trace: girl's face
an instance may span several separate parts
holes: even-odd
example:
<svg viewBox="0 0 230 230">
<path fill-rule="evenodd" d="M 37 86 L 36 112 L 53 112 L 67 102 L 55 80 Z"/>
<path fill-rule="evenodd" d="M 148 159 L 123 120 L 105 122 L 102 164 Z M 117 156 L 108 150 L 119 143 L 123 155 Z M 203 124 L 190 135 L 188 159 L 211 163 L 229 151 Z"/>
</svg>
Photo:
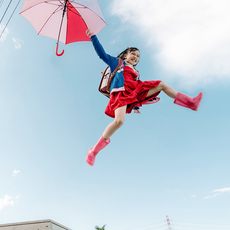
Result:
<svg viewBox="0 0 230 230">
<path fill-rule="evenodd" d="M 134 66 L 137 65 L 138 61 L 139 63 L 140 54 L 141 53 L 137 50 L 129 52 L 123 56 L 125 57 L 125 58 L 128 63 Z"/>
</svg>

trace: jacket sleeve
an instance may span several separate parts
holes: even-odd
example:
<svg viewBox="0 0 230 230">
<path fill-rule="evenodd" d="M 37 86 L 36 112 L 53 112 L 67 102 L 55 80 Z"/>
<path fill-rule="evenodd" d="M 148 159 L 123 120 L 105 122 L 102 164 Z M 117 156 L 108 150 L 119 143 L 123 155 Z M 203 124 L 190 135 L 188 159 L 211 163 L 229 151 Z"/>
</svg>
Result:
<svg viewBox="0 0 230 230">
<path fill-rule="evenodd" d="M 102 59 L 105 63 L 111 67 L 113 67 L 113 65 L 114 61 L 118 58 L 113 57 L 106 53 L 104 49 L 100 43 L 96 35 L 92 35 L 94 36 L 91 36 L 91 40 L 95 50 L 100 59 Z"/>
</svg>

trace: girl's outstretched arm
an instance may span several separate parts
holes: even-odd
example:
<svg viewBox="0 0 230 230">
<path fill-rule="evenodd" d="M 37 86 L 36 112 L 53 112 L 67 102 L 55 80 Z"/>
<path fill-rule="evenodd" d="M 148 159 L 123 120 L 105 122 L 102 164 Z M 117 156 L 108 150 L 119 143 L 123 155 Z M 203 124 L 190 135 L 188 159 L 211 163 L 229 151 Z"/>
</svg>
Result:
<svg viewBox="0 0 230 230">
<path fill-rule="evenodd" d="M 114 66 L 113 67 L 114 63 L 115 61 L 116 63 L 115 65 L 117 65 L 117 62 L 116 58 L 111 56 L 105 52 L 104 48 L 102 46 L 97 38 L 97 36 L 90 32 L 89 28 L 86 32 L 87 36 L 90 37 L 91 40 L 95 50 L 99 57 L 101 59 L 108 65 L 113 68 L 110 69 L 113 71 Z"/>
</svg>

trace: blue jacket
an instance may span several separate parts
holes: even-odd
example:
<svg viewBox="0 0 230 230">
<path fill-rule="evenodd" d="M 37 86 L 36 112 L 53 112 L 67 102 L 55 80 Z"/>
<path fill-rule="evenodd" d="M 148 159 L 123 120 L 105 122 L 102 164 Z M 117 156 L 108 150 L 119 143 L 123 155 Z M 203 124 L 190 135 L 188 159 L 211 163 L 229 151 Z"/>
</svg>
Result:
<svg viewBox="0 0 230 230">
<path fill-rule="evenodd" d="M 99 57 L 101 59 L 110 67 L 111 73 L 115 70 L 118 65 L 119 59 L 115 57 L 111 56 L 105 52 L 96 35 L 94 35 L 90 37 L 95 50 Z M 124 85 L 124 80 L 123 71 L 126 64 L 124 60 L 124 65 L 117 71 L 111 83 L 110 90 L 110 92 L 123 91 L 125 90 Z"/>
</svg>

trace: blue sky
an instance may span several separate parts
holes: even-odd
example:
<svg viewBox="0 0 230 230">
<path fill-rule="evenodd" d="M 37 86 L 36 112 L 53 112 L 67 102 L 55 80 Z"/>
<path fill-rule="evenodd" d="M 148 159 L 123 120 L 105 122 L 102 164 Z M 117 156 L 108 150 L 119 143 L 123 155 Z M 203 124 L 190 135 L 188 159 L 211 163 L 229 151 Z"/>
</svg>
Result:
<svg viewBox="0 0 230 230">
<path fill-rule="evenodd" d="M 32 26 L 19 14 L 22 4 L 18 8 L 0 42 L 0 128 L 0 159 L 0 224 L 43 219 L 52 219 L 74 230 L 94 229 L 95 225 L 106 225 L 107 230 L 119 229 L 124 230 L 139 229 L 144 230 L 167 229 L 166 215 L 169 215 L 173 229 L 216 229 L 220 230 L 229 228 L 230 199 L 229 136 L 229 103 L 230 71 L 229 67 L 230 43 L 228 1 L 187 1 L 175 0 L 166 2 L 147 0 L 141 5 L 139 1 L 119 0 L 107 1 L 97 0 L 108 24 L 97 36 L 108 53 L 115 56 L 127 47 L 135 46 L 140 49 L 141 58 L 137 68 L 140 72 L 142 80 L 163 80 L 177 90 L 195 97 L 201 90 L 204 95 L 199 111 L 196 112 L 174 105 L 172 100 L 162 93 L 160 103 L 141 107 L 141 115 L 133 114 L 127 115 L 124 126 L 111 138 L 111 143 L 98 156 L 94 167 L 88 166 L 85 161 L 87 150 L 98 140 L 104 129 L 112 120 L 103 113 L 109 100 L 97 91 L 101 75 L 106 66 L 97 56 L 90 42 L 71 43 L 65 46 L 60 43 L 60 49 L 65 48 L 65 53 L 61 58 L 55 55 L 56 42 L 52 39 L 37 35 Z M 1 16 L 7 4 L 5 1 L 0 10 Z"/>
</svg>

